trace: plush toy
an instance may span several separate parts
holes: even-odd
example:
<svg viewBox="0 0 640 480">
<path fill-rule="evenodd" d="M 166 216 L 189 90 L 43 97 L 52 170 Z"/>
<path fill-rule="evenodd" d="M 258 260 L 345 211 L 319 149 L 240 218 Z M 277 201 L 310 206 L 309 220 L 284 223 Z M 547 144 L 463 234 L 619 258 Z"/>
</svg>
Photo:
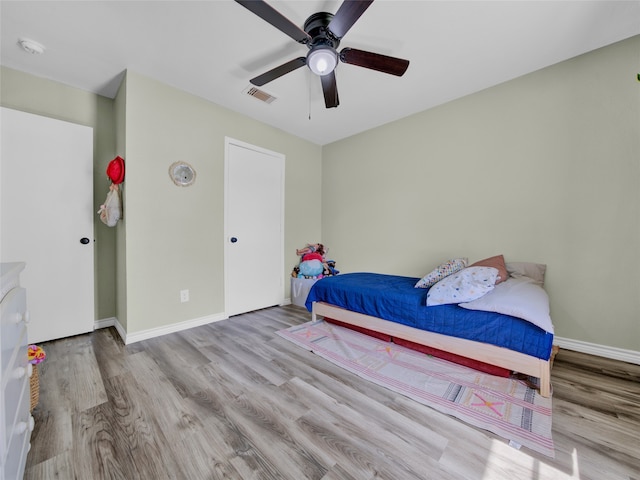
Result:
<svg viewBox="0 0 640 480">
<path fill-rule="evenodd" d="M 313 253 L 319 250 L 322 250 L 322 254 L 324 254 L 324 246 L 321 244 L 306 244 L 306 246 L 302 249 L 297 249 L 296 251 L 296 255 L 299 256 L 304 256 L 304 255 L 309 253 Z"/>
<path fill-rule="evenodd" d="M 333 260 L 329 260 L 324 263 L 324 270 L 323 274 L 326 276 L 335 275 L 339 274 L 339 272 L 335 267 L 335 261 Z"/>
<path fill-rule="evenodd" d="M 46 356 L 45 352 L 41 347 L 34 345 L 29 345 L 27 350 L 28 358 L 29 363 L 36 365 L 40 363 L 45 360 Z"/>
<path fill-rule="evenodd" d="M 321 278 L 339 273 L 335 268 L 335 261 L 325 259 L 326 250 L 323 244 L 318 243 L 314 244 L 307 244 L 304 248 L 296 250 L 296 254 L 301 257 L 299 265 L 295 267 L 292 272 L 292 277 L 307 278 Z"/>
<path fill-rule="evenodd" d="M 303 276 L 308 277 L 316 277 L 324 272 L 324 259 L 322 255 L 319 251 L 314 251 L 316 252 L 307 253 L 302 256 L 302 259 L 299 265 L 300 272 Z"/>
</svg>

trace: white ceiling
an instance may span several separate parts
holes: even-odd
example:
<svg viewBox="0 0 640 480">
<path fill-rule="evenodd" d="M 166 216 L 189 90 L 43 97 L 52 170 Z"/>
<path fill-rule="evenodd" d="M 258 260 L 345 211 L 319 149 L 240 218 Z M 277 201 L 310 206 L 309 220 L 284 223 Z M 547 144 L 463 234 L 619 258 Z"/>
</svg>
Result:
<svg viewBox="0 0 640 480">
<path fill-rule="evenodd" d="M 340 107 L 325 109 L 319 79 L 303 67 L 261 87 L 278 99 L 269 105 L 243 93 L 251 78 L 296 57 L 306 55 L 307 49 L 232 0 L 184 1 L 0 1 L 2 65 L 113 98 L 126 68 L 173 86 L 313 142 L 323 145 L 435 106 L 640 33 L 640 1 L 420 1 L 376 0 L 344 37 L 339 48 L 348 46 L 411 60 L 407 73 L 401 78 L 342 63 L 336 69 Z M 268 2 L 301 28 L 308 15 L 318 11 L 336 12 L 341 0 L 286 1 Z M 43 55 L 28 54 L 18 47 L 17 39 L 25 36 L 46 46 Z"/>
</svg>

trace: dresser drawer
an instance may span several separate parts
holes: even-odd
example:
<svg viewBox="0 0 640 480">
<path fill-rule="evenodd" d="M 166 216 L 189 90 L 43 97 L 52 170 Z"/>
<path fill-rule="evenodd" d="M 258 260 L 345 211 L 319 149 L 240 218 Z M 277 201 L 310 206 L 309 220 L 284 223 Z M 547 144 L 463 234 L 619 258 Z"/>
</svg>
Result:
<svg viewBox="0 0 640 480">
<path fill-rule="evenodd" d="M 1 352 L 1 363 L 3 372 L 7 366 L 16 346 L 22 341 L 26 344 L 27 339 L 21 340 L 23 335 L 26 331 L 26 322 L 27 318 L 26 307 L 26 289 L 18 287 L 11 290 L 4 298 L 1 303 L 1 323 L 0 327 L 2 332 L 0 344 Z"/>
<path fill-rule="evenodd" d="M 29 411 L 29 403 L 28 399 L 29 393 L 28 382 L 22 393 L 22 400 L 19 407 L 16 422 L 6 426 L 7 430 L 7 453 L 6 460 L 2 467 L 4 471 L 4 479 L 22 479 L 26 461 L 26 456 L 29 450 L 31 433 L 34 427 L 34 420 Z"/>
<path fill-rule="evenodd" d="M 0 404 L 1 408 L 0 417 L 0 480 L 22 480 L 34 422 L 30 414 L 30 385 L 29 372 L 32 367 L 28 362 L 27 351 L 27 329 L 28 313 L 26 309 L 26 289 L 19 287 L 19 275 L 24 267 L 24 263 L 0 263 L 2 301 L 0 305 L 1 310 L 0 331 Z"/>
<path fill-rule="evenodd" d="M 6 263 L 0 263 L 0 272 L 1 276 L 0 287 L 0 300 L 4 299 L 5 295 L 14 288 L 20 286 L 20 280 L 19 278 L 20 274 L 25 267 L 25 262 L 10 262 Z"/>
<path fill-rule="evenodd" d="M 27 356 L 27 346 L 23 345 L 17 349 L 18 355 L 2 374 L 4 387 L 3 393 L 4 403 L 4 422 L 6 430 L 6 435 L 9 435 L 14 424 L 20 420 L 19 415 L 22 401 L 30 404 L 30 385 L 30 376 L 33 366 L 28 363 Z"/>
</svg>

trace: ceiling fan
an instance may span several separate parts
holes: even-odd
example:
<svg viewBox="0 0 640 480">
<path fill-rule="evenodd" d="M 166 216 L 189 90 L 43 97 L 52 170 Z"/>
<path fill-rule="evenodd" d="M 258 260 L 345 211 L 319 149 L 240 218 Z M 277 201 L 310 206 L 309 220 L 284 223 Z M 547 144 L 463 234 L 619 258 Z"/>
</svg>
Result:
<svg viewBox="0 0 640 480">
<path fill-rule="evenodd" d="M 376 53 L 350 48 L 344 48 L 338 53 L 337 49 L 344 36 L 371 4 L 374 0 L 345 0 L 335 14 L 324 12 L 317 12 L 308 17 L 302 30 L 263 0 L 234 0 L 238 3 L 298 42 L 307 45 L 309 51 L 305 57 L 299 57 L 283 64 L 250 80 L 253 85 L 261 86 L 297 69 L 305 65 L 315 74 L 320 76 L 326 108 L 338 107 L 339 103 L 335 73 L 338 61 L 402 77 L 408 67 L 410 61 Z"/>
</svg>

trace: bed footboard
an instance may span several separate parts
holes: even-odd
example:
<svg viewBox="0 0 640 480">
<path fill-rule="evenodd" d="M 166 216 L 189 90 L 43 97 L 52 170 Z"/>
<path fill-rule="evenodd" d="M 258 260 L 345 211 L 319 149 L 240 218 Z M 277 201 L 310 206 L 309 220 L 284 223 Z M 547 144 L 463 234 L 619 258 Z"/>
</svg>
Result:
<svg viewBox="0 0 640 480">
<path fill-rule="evenodd" d="M 312 320 L 316 320 L 318 315 L 337 320 L 352 325 L 383 333 L 395 337 L 445 351 L 535 377 L 540 379 L 540 396 L 549 397 L 551 393 L 550 376 L 550 362 L 525 354 L 489 344 L 453 337 L 423 330 L 344 309 L 324 302 L 314 302 L 312 310 Z"/>
</svg>

